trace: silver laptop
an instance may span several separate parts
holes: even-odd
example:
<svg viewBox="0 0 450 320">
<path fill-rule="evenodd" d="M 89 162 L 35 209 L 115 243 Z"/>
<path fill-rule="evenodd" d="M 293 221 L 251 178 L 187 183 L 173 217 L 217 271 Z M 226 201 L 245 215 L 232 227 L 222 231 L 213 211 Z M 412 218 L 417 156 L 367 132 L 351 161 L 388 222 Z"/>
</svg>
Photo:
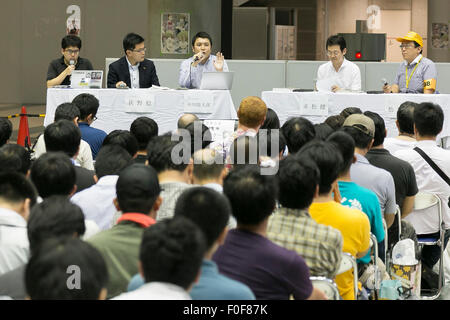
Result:
<svg viewBox="0 0 450 320">
<path fill-rule="evenodd" d="M 102 88 L 103 78 L 103 70 L 73 70 L 71 77 L 71 83 L 70 87 L 77 89 L 98 89 Z"/>
<path fill-rule="evenodd" d="M 200 87 L 201 90 L 231 90 L 234 76 L 234 72 L 203 72 Z"/>
</svg>

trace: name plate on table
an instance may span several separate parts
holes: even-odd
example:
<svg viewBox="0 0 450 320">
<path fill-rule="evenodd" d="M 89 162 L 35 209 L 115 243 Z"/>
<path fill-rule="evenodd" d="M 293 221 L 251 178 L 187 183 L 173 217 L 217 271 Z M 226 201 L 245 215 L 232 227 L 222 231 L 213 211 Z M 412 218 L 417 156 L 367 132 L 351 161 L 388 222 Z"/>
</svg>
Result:
<svg viewBox="0 0 450 320">
<path fill-rule="evenodd" d="M 155 95 L 146 91 L 144 92 L 130 92 L 125 98 L 125 112 L 130 113 L 149 113 L 153 112 L 155 104 Z"/>
<path fill-rule="evenodd" d="M 315 94 L 310 94 L 306 95 L 302 95 L 300 98 L 300 116 L 328 116 L 329 112 L 329 99 L 327 95 Z"/>
<path fill-rule="evenodd" d="M 212 92 L 203 90 L 191 90 L 193 91 L 188 91 L 184 93 L 184 113 L 204 114 L 208 114 L 212 113 L 214 101 L 214 97 Z"/>
</svg>

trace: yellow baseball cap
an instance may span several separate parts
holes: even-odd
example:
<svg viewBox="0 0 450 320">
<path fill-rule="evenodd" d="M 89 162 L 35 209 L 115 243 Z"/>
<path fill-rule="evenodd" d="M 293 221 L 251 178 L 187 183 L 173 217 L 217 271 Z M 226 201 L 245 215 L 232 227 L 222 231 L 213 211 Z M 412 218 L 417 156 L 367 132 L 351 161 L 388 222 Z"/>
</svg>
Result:
<svg viewBox="0 0 450 320">
<path fill-rule="evenodd" d="M 410 41 L 414 41 L 418 43 L 422 48 L 423 46 L 423 40 L 421 36 L 415 32 L 411 31 L 405 36 L 400 38 L 395 39 L 399 42 Z"/>
</svg>

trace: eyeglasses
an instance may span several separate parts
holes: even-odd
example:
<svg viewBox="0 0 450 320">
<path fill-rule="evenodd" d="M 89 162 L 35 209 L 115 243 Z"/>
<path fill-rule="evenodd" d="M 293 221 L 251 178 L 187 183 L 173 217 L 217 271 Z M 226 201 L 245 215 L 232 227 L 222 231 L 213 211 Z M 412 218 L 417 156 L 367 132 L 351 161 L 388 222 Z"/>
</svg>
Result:
<svg viewBox="0 0 450 320">
<path fill-rule="evenodd" d="M 68 49 L 64 51 L 71 55 L 78 54 L 79 54 L 80 51 L 78 50 L 72 50 Z"/>
<path fill-rule="evenodd" d="M 416 46 L 412 45 L 405 45 L 403 44 L 398 47 L 402 50 L 405 49 L 413 48 Z"/>
<path fill-rule="evenodd" d="M 336 50 L 334 51 L 327 51 L 327 55 L 330 56 L 338 56 L 341 52 Z"/>
<path fill-rule="evenodd" d="M 146 52 L 147 48 L 144 47 L 144 48 L 139 49 L 135 50 L 131 50 L 134 52 L 143 53 L 141 52 Z"/>
</svg>

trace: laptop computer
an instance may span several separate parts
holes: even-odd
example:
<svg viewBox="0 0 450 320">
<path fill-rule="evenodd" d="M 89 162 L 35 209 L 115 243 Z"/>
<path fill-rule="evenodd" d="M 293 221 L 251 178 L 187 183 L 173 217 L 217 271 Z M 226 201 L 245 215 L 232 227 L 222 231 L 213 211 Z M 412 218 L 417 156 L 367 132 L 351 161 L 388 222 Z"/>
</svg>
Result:
<svg viewBox="0 0 450 320">
<path fill-rule="evenodd" d="M 71 77 L 71 83 L 70 87 L 77 89 L 87 89 L 85 88 L 94 89 L 98 89 L 102 88 L 103 78 L 103 70 L 73 70 Z"/>
<path fill-rule="evenodd" d="M 234 72 L 203 72 L 200 87 L 201 90 L 231 90 L 234 76 Z"/>
</svg>

